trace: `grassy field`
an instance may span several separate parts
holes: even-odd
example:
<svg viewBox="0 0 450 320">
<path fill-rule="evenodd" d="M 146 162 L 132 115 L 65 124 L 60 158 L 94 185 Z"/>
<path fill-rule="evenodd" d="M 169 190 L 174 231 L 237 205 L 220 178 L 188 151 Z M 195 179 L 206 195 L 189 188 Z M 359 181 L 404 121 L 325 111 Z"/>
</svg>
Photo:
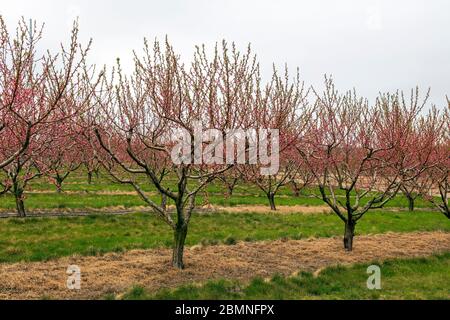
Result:
<svg viewBox="0 0 450 320">
<path fill-rule="evenodd" d="M 108 208 L 126 208 L 139 207 L 145 204 L 136 194 L 131 186 L 114 182 L 106 173 L 100 173 L 99 177 L 94 177 L 91 184 L 87 183 L 86 173 L 81 170 L 69 175 L 63 185 L 63 193 L 57 194 L 55 185 L 45 178 L 39 178 L 31 181 L 25 192 L 25 203 L 26 209 L 31 211 L 36 210 L 56 209 L 61 210 L 86 210 Z M 241 183 L 237 184 L 232 197 L 226 196 L 225 185 L 217 179 L 214 183 L 209 184 L 205 190 L 199 194 L 196 200 L 197 205 L 210 204 L 221 206 L 254 205 L 268 206 L 267 196 L 255 185 Z M 307 188 L 302 191 L 299 197 L 295 197 L 290 187 L 286 186 L 279 190 L 276 196 L 276 204 L 286 206 L 302 205 L 307 206 L 313 206 L 324 205 L 323 201 L 315 196 L 319 195 L 317 188 Z M 148 183 L 145 176 L 136 178 L 142 188 L 152 200 L 159 201 L 160 197 L 156 191 L 155 187 Z M 0 211 L 14 212 L 15 208 L 15 201 L 12 194 L 0 195 Z M 387 204 L 385 208 L 408 208 L 407 198 L 400 194 Z M 431 208 L 431 204 L 418 197 L 415 204 L 416 208 L 426 209 Z M 172 190 L 176 190 L 176 182 L 168 179 L 167 184 Z M 344 192 L 337 189 L 336 194 L 344 197 Z M 361 204 L 366 203 L 367 199 L 362 199 Z"/>
<path fill-rule="evenodd" d="M 169 227 L 150 214 L 139 213 L 121 216 L 103 215 L 93 215 L 82 217 L 34 218 L 22 219 L 16 218 L 0 219 L 0 262 L 41 261 L 74 254 L 93 255 L 109 252 L 119 252 L 131 249 L 142 248 L 167 247 L 172 245 L 172 233 Z M 328 214 L 255 214 L 210 213 L 206 214 L 195 214 L 192 219 L 186 245 L 212 245 L 220 243 L 233 244 L 237 241 L 251 241 L 270 240 L 286 238 L 297 239 L 312 237 L 329 237 L 343 234 L 343 224 L 336 216 Z M 418 211 L 413 213 L 405 212 L 390 212 L 376 211 L 368 214 L 361 220 L 356 229 L 357 234 L 374 234 L 392 231 L 397 232 L 430 231 L 441 230 L 450 232 L 450 225 L 444 216 L 435 212 Z"/>
<path fill-rule="evenodd" d="M 53 193 L 26 193 L 25 205 L 28 210 L 51 209 L 62 209 L 83 210 L 121 207 L 122 208 L 129 208 L 142 206 L 146 204 L 136 195 L 132 194 L 110 194 L 88 193 L 63 193 L 59 194 Z M 241 195 L 237 194 L 229 198 L 223 196 L 225 195 L 208 194 L 208 196 L 200 195 L 196 199 L 198 205 L 209 203 L 216 205 L 223 206 L 252 205 L 261 205 L 268 206 L 267 198 L 263 194 L 247 195 Z M 278 196 L 276 200 L 277 205 L 290 206 L 296 205 L 313 206 L 324 205 L 322 200 L 314 197 L 304 196 L 296 197 Z M 0 196 L 0 210 L 11 212 L 15 211 L 15 201 L 11 195 Z M 386 205 L 386 208 L 407 208 L 407 201 L 403 196 L 398 196 Z M 430 205 L 423 201 L 417 201 L 416 208 L 428 209 Z M 155 195 L 149 197 L 155 201 L 159 201 L 159 197 Z"/>
<path fill-rule="evenodd" d="M 109 215 L 102 212 L 113 209 L 132 208 L 136 211 L 144 204 L 130 186 L 114 183 L 104 175 L 94 179 L 92 184 L 87 183 L 85 175 L 81 172 L 70 176 L 63 186 L 64 193 L 56 193 L 54 185 L 44 179 L 34 180 L 27 191 L 25 201 L 26 208 L 31 211 L 50 210 L 67 211 L 89 211 L 97 208 L 101 213 L 75 217 L 31 217 L 26 219 L 10 218 L 0 219 L 0 263 L 46 261 L 66 256 L 77 255 L 95 256 L 111 252 L 123 252 L 133 249 L 172 247 L 173 237 L 171 229 L 149 213 L 138 212 L 125 215 Z M 134 287 L 125 295 L 124 299 L 381 299 L 402 298 L 439 299 L 448 298 L 449 287 L 450 254 L 415 260 L 395 260 L 382 264 L 383 291 L 369 291 L 365 286 L 367 265 L 356 265 L 351 267 L 328 268 L 317 277 L 309 273 L 302 273 L 295 277 L 274 276 L 270 281 L 255 279 L 250 283 L 239 283 L 231 279 L 207 283 L 202 286 L 184 286 L 177 289 L 151 293 L 140 287 Z M 220 244 L 233 245 L 240 241 L 251 242 L 267 240 L 316 238 L 342 236 L 344 227 L 339 218 L 333 214 L 322 213 L 306 214 L 301 212 L 275 213 L 238 212 L 213 212 L 195 212 L 190 225 L 186 245 L 214 246 Z M 406 212 L 407 200 L 401 193 L 386 205 L 386 209 L 374 210 L 365 215 L 356 228 L 357 235 L 393 232 L 438 231 L 450 232 L 450 224 L 447 218 L 430 208 L 430 204 L 420 199 L 416 201 L 416 212 Z M 197 199 L 197 205 L 208 204 L 219 206 L 231 206 L 246 205 L 247 209 L 257 205 L 268 206 L 267 198 L 256 186 L 237 184 L 232 197 L 225 196 L 224 187 L 219 181 L 210 185 Z M 277 206 L 324 206 L 323 202 L 315 196 L 318 190 L 311 188 L 303 191 L 299 197 L 294 197 L 290 188 L 286 187 L 281 189 L 276 198 Z M 0 211 L 14 212 L 15 207 L 14 197 L 8 194 L 0 197 Z M 143 188 L 154 201 L 160 198 L 150 184 L 142 184 Z M 343 197 L 342 190 L 337 193 Z"/>
<path fill-rule="evenodd" d="M 52 193 L 28 193 L 26 196 L 26 205 L 27 209 L 35 210 L 42 209 L 76 209 L 80 210 L 87 209 L 95 209 L 119 207 L 129 208 L 142 206 L 146 204 L 136 195 L 132 194 L 109 194 L 87 193 L 64 193 L 60 194 Z M 247 195 L 242 195 L 236 194 L 229 198 L 222 195 L 208 194 L 207 196 L 199 195 L 196 200 L 197 205 L 202 205 L 208 203 L 221 206 L 256 205 L 261 205 L 268 206 L 267 198 L 263 194 Z M 324 205 L 323 201 L 317 198 L 308 196 L 293 197 L 281 196 L 276 197 L 276 204 L 280 206 L 292 206 L 296 205 L 313 206 Z M 0 197 L 0 208 L 4 211 L 14 211 L 15 207 L 14 198 L 10 195 Z M 407 201 L 403 196 L 399 196 L 387 203 L 386 208 L 407 208 Z M 432 207 L 427 202 L 419 200 L 416 203 L 416 208 L 428 209 Z M 150 195 L 150 198 L 155 201 L 159 201 L 159 197 L 155 195 Z M 365 200 L 360 202 L 364 204 Z"/>
<path fill-rule="evenodd" d="M 209 282 L 201 286 L 188 285 L 172 290 L 163 290 L 155 294 L 151 294 L 141 287 L 134 287 L 124 295 L 123 299 L 135 300 L 142 299 L 160 299 L 183 300 L 208 299 L 261 299 L 265 300 L 278 299 L 288 300 L 305 299 L 450 299 L 450 253 L 426 258 L 403 260 L 392 260 L 381 263 L 360 264 L 349 267 L 331 267 L 324 270 L 316 277 L 311 273 L 303 272 L 296 276 L 289 278 L 277 275 L 268 281 L 260 278 L 256 278 L 248 284 L 227 280 Z M 368 276 L 367 267 L 373 264 L 379 265 L 381 269 L 381 290 L 368 290 L 366 284 Z M 107 295 L 105 299 L 113 299 L 115 296 Z"/>
</svg>

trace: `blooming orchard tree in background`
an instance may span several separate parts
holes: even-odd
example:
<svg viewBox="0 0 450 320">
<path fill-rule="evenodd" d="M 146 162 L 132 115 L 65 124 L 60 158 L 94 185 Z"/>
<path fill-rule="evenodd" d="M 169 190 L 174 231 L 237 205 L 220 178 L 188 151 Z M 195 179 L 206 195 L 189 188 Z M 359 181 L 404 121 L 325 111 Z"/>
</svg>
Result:
<svg viewBox="0 0 450 320">
<path fill-rule="evenodd" d="M 62 185 L 71 173 L 77 170 L 83 165 L 94 165 L 96 160 L 90 143 L 89 138 L 93 139 L 92 131 L 85 122 L 84 118 L 91 116 L 91 109 L 93 100 L 94 92 L 98 82 L 92 84 L 88 81 L 93 77 L 88 75 L 87 70 L 83 70 L 84 74 L 78 74 L 75 78 L 78 85 L 71 87 L 77 89 L 66 92 L 60 103 L 64 105 L 64 114 L 61 114 L 61 110 L 56 110 L 52 118 L 56 121 L 50 121 L 47 126 L 48 136 L 46 141 L 47 147 L 46 152 L 35 158 L 35 163 L 39 171 L 48 178 L 56 187 L 58 193 L 62 193 Z"/>
<path fill-rule="evenodd" d="M 351 92 L 341 95 L 337 92 L 331 79 L 325 79 L 326 89 L 322 96 L 316 93 L 317 99 L 314 108 L 314 117 L 308 136 L 297 146 L 297 150 L 314 177 L 314 183 L 318 186 L 321 198 L 345 224 L 344 245 L 346 250 L 352 251 L 356 223 L 371 209 L 381 208 L 396 195 L 400 187 L 401 177 L 403 167 L 398 168 L 397 164 L 401 162 L 396 152 L 400 146 L 401 140 L 409 131 L 421 108 L 414 104 L 409 106 L 400 104 L 400 95 L 385 95 L 378 98 L 375 106 L 370 107 L 367 101 L 357 97 L 355 93 Z"/>
<path fill-rule="evenodd" d="M 72 138 L 75 143 L 75 148 L 78 153 L 78 161 L 86 171 L 88 184 L 91 185 L 94 174 L 97 179 L 100 175 L 101 163 L 99 160 L 98 153 L 101 148 L 98 144 L 97 138 L 95 132 L 95 125 L 101 117 L 96 109 L 96 99 L 95 88 L 88 88 L 88 84 L 86 87 L 86 91 L 92 93 L 92 95 L 85 95 L 89 98 L 86 103 L 89 107 L 81 113 L 79 113 L 70 119 L 70 124 Z"/>
<path fill-rule="evenodd" d="M 13 110 L 18 108 L 14 105 L 21 105 L 32 93 L 31 89 L 26 89 L 22 87 L 22 78 L 26 78 L 26 72 L 30 67 L 33 62 L 31 58 L 33 47 L 40 37 L 40 32 L 27 42 L 26 39 L 28 33 L 23 21 L 19 26 L 20 37 L 19 34 L 15 39 L 11 38 L 8 32 L 2 16 L 0 16 L 0 94 L 0 110 L 1 114 L 0 131 L 1 137 L 5 142 L 10 140 L 8 136 L 14 134 L 11 130 L 11 124 L 15 119 Z M 32 125 L 27 125 L 23 134 L 24 136 L 20 144 L 14 146 L 10 145 L 8 151 L 3 152 L 0 161 L 0 168 L 3 168 L 12 162 L 19 155 L 26 150 L 29 144 L 30 140 Z"/>
<path fill-rule="evenodd" d="M 294 81 L 290 81 L 287 70 L 286 69 L 284 78 L 279 76 L 275 69 L 271 81 L 263 88 L 258 88 L 249 108 L 257 126 L 260 130 L 270 129 L 274 129 L 278 130 L 278 140 L 275 141 L 269 136 L 267 146 L 259 145 L 259 160 L 261 160 L 261 151 L 271 157 L 273 152 L 278 152 L 279 161 L 277 170 L 270 174 L 266 174 L 260 169 L 269 164 L 264 161 L 259 161 L 255 164 L 237 166 L 237 169 L 241 172 L 245 180 L 254 184 L 263 191 L 268 200 L 271 210 L 276 210 L 275 197 L 280 188 L 292 182 L 292 179 L 296 176 L 299 169 L 297 158 L 293 146 L 295 141 L 301 137 L 309 121 L 309 110 L 307 110 L 307 92 L 304 87 L 304 84 L 300 81 L 298 73 Z M 275 142 L 278 144 L 275 150 L 273 143 Z M 269 150 L 260 150 L 265 147 Z"/>
<path fill-rule="evenodd" d="M 42 154 L 46 152 L 46 142 L 43 137 L 45 135 L 38 135 L 32 136 L 26 151 L 21 153 L 15 157 L 12 162 L 3 168 L 4 174 L 4 181 L 1 183 L 3 187 L 4 191 L 9 191 L 14 196 L 15 200 L 17 213 L 19 217 L 25 217 L 26 215 L 24 201 L 25 197 L 24 192 L 29 182 L 35 178 L 41 176 L 41 174 L 36 165 L 34 159 Z M 9 122 L 9 128 L 13 129 L 14 127 Z M 2 146 L 8 148 L 6 143 L 2 143 Z"/>
<path fill-rule="evenodd" d="M 91 149 L 91 145 L 85 144 L 81 144 L 80 154 L 81 158 L 81 163 L 85 170 L 86 170 L 87 178 L 87 182 L 89 185 L 92 184 L 92 180 L 94 176 L 94 174 L 97 179 L 100 177 L 100 172 L 101 164 L 96 157 L 93 149 Z"/>
<path fill-rule="evenodd" d="M 420 185 L 423 197 L 429 201 L 442 213 L 448 218 L 450 218 L 450 205 L 449 201 L 450 185 L 450 100 L 447 98 L 448 107 L 442 115 L 440 119 L 442 123 L 442 129 L 436 132 L 438 138 L 435 147 L 432 161 L 433 165 L 426 170 L 424 174 L 426 181 L 423 185 Z"/>
<path fill-rule="evenodd" d="M 35 161 L 37 169 L 48 178 L 55 186 L 58 194 L 62 192 L 62 185 L 69 175 L 80 167 L 82 163 L 81 157 L 82 153 L 80 146 L 77 140 L 78 134 L 71 125 L 70 120 L 55 122 L 49 126 L 50 131 L 49 134 L 50 136 L 46 142 L 48 146 L 45 152 L 41 153 L 39 157 L 35 157 Z"/>
<path fill-rule="evenodd" d="M 444 118 L 434 106 L 426 115 L 420 115 L 414 122 L 409 131 L 404 133 L 401 138 L 399 146 L 395 151 L 396 162 L 394 162 L 401 175 L 401 185 L 400 189 L 408 201 L 408 210 L 413 212 L 415 200 L 420 196 L 422 190 L 426 189 L 431 180 L 428 174 L 432 172 L 436 166 L 439 167 L 441 160 L 438 155 L 443 147 L 445 138 L 444 129 L 445 122 Z M 418 91 L 412 96 L 416 98 L 413 103 L 417 104 Z"/>
<path fill-rule="evenodd" d="M 303 163 L 302 159 L 299 159 L 298 155 L 294 155 L 297 162 L 297 170 L 291 174 L 289 178 L 291 188 L 293 192 L 293 196 L 300 197 L 300 195 L 306 188 L 310 186 L 314 179 L 313 174 L 309 171 L 307 166 Z"/>
<path fill-rule="evenodd" d="M 222 184 L 226 189 L 224 193 L 226 197 L 230 197 L 233 195 L 235 188 L 243 178 L 241 172 L 238 172 L 240 171 L 234 169 L 230 169 L 221 174 L 218 175 L 217 178 Z"/>
<path fill-rule="evenodd" d="M 23 201 L 25 188 L 30 180 L 40 175 L 36 168 L 36 157 L 42 157 L 48 149 L 50 141 L 54 140 L 54 134 L 49 133 L 51 125 L 72 116 L 72 110 L 70 105 L 66 103 L 67 96 L 79 96 L 79 82 L 76 75 L 85 65 L 85 60 L 90 44 L 84 49 L 78 43 L 78 26 L 75 21 L 71 34 L 71 40 L 68 47 L 61 46 L 61 52 L 56 56 L 48 52 L 42 56 L 37 56 L 38 44 L 42 37 L 42 28 L 37 28 L 36 23 L 28 25 L 24 20 L 20 21 L 14 37 L 10 36 L 2 17 L 0 17 L 0 155 L 0 165 L 6 176 L 2 184 L 5 188 L 14 194 L 16 201 L 18 214 L 22 217 L 26 215 Z M 79 75 L 85 82 L 93 79 L 85 79 L 88 73 L 84 72 Z"/>
</svg>

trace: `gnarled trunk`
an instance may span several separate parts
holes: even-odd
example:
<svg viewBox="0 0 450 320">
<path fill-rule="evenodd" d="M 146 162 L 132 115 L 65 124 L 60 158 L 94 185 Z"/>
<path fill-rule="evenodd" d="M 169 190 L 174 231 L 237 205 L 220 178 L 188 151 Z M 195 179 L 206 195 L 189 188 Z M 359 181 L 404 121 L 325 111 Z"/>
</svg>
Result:
<svg viewBox="0 0 450 320">
<path fill-rule="evenodd" d="M 294 181 L 292 181 L 291 184 L 294 197 L 299 197 L 300 195 L 300 190 L 297 183 Z"/>
<path fill-rule="evenodd" d="M 93 175 L 91 171 L 88 171 L 87 176 L 87 181 L 90 186 L 92 183 L 92 177 Z"/>
<path fill-rule="evenodd" d="M 345 224 L 344 243 L 344 248 L 348 251 L 352 251 L 353 247 L 353 241 L 355 228 L 356 222 L 353 221 L 349 219 Z"/>
<path fill-rule="evenodd" d="M 174 241 L 173 248 L 172 263 L 173 267 L 177 268 L 178 269 L 183 269 L 184 267 L 183 259 L 184 247 L 188 229 L 187 225 L 181 224 L 176 226 L 174 230 Z"/>
<path fill-rule="evenodd" d="M 26 217 L 26 212 L 24 203 L 23 198 L 23 194 L 24 190 L 23 189 L 15 177 L 13 180 L 13 193 L 15 198 L 16 208 L 18 216 L 19 217 Z"/>
<path fill-rule="evenodd" d="M 408 203 L 408 209 L 410 212 L 414 211 L 415 200 L 412 196 L 408 195 L 405 197 L 407 197 Z"/>
<path fill-rule="evenodd" d="M 26 212 L 24 203 L 23 198 L 23 196 L 21 192 L 15 194 L 15 198 L 16 206 L 17 213 L 19 217 L 26 217 Z"/>
<path fill-rule="evenodd" d="M 271 192 L 267 194 L 268 199 L 270 204 L 271 210 L 276 211 L 275 198 L 275 194 Z"/>
<path fill-rule="evenodd" d="M 230 197 L 233 195 L 234 189 L 234 185 L 227 185 L 228 192 L 227 196 Z"/>
<path fill-rule="evenodd" d="M 59 178 L 56 178 L 56 189 L 57 193 L 61 193 L 62 191 L 62 186 L 63 180 Z"/>
</svg>

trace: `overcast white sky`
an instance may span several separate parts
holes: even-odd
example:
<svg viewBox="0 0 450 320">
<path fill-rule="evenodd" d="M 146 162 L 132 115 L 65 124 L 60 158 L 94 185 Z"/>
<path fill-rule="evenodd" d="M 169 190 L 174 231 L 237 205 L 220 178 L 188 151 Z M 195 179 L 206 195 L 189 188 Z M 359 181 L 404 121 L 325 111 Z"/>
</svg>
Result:
<svg viewBox="0 0 450 320">
<path fill-rule="evenodd" d="M 69 1 L 33 0 L 0 0 L 0 11 L 11 28 L 20 16 L 36 19 L 46 24 L 44 45 L 54 49 L 62 39 L 67 43 L 71 21 L 79 15 L 82 40 L 95 39 L 90 62 L 110 65 L 114 63 L 116 57 L 120 57 L 125 67 L 130 65 L 132 49 L 141 49 L 144 37 L 164 39 L 166 33 L 177 51 L 187 60 L 191 57 L 194 45 L 204 43 L 209 46 L 222 39 L 236 42 L 243 50 L 249 41 L 260 60 L 263 71 L 268 74 L 274 61 L 281 68 L 286 62 L 293 72 L 298 65 L 305 83 L 316 85 L 320 84 L 325 73 L 333 75 L 340 90 L 356 87 L 359 93 L 372 99 L 381 91 L 400 89 L 407 90 L 419 84 L 424 92 L 431 85 L 433 102 L 442 105 L 446 94 L 450 94 L 450 0 L 306 0 L 301 1 L 233 0 L 150 1 L 136 0 L 75 0 Z"/>
</svg>

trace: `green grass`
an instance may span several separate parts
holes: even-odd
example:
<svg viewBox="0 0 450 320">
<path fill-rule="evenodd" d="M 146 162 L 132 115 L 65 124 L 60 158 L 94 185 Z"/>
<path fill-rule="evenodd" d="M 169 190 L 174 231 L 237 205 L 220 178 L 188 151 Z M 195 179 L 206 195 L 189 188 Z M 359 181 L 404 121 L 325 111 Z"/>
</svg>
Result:
<svg viewBox="0 0 450 320">
<path fill-rule="evenodd" d="M 143 287 L 135 286 L 122 297 L 129 300 L 149 299 L 193 300 L 200 299 L 229 299 L 268 300 L 275 299 L 279 300 L 320 299 L 450 299 L 450 253 L 441 255 L 427 258 L 400 260 L 392 260 L 381 263 L 359 264 L 348 267 L 331 267 L 324 270 L 316 278 L 310 273 L 303 272 L 294 277 L 284 277 L 276 274 L 269 282 L 259 278 L 254 279 L 248 284 L 243 284 L 236 281 L 226 280 L 209 282 L 201 286 L 186 285 L 172 290 L 166 289 L 150 295 Z M 368 290 L 366 283 L 368 276 L 367 267 L 372 264 L 381 266 L 381 290 Z"/>
<path fill-rule="evenodd" d="M 120 216 L 104 215 L 94 215 L 82 217 L 34 218 L 22 219 L 16 218 L 0 219 L 0 262 L 41 261 L 74 254 L 95 255 L 110 252 L 119 252 L 131 249 L 140 248 L 171 247 L 172 241 L 172 233 L 169 227 L 150 214 L 140 213 Z M 208 245 L 223 243 L 231 245 L 238 241 L 255 241 L 287 238 L 296 239 L 311 237 L 329 237 L 343 234 L 343 224 L 335 215 L 323 214 L 306 215 L 302 214 L 242 214 L 220 213 L 194 214 L 189 229 L 187 245 L 203 244 Z M 426 231 L 441 230 L 450 232 L 450 221 L 437 212 L 418 211 L 413 213 L 373 211 L 367 214 L 356 227 L 356 234 L 381 233 L 390 231 L 399 232 Z"/>
<path fill-rule="evenodd" d="M 63 189 L 66 193 L 59 194 L 55 193 L 55 186 L 46 178 L 39 178 L 30 182 L 26 191 L 25 205 L 27 210 L 52 209 L 66 209 L 77 210 L 98 209 L 118 206 L 127 208 L 141 206 L 145 204 L 135 193 L 131 186 L 124 184 L 114 183 L 107 173 L 101 173 L 97 179 L 95 175 L 91 184 L 87 184 L 86 173 L 82 170 L 70 174 L 63 185 Z M 207 186 L 204 192 L 200 193 L 196 200 L 197 205 L 209 203 L 221 206 L 254 205 L 261 205 L 268 206 L 268 200 L 261 190 L 256 185 L 240 183 L 236 186 L 233 196 L 229 197 L 224 196 L 226 188 L 217 180 Z M 276 195 L 276 204 L 286 206 L 300 205 L 309 206 L 325 205 L 322 200 L 313 196 L 319 194 L 318 188 L 306 188 L 300 197 L 292 197 L 292 190 L 288 187 L 282 187 Z M 157 193 L 155 188 L 145 176 L 138 176 L 137 180 L 144 191 L 148 193 L 152 200 L 159 201 L 160 197 Z M 15 200 L 11 194 L 0 195 L 0 211 L 15 211 Z M 389 202 L 385 207 L 408 208 L 407 198 L 400 194 Z M 418 197 L 415 204 L 416 208 L 430 208 L 431 204 Z M 175 191 L 176 181 L 169 177 L 165 184 Z M 343 197 L 343 190 L 337 190 L 336 195 Z M 131 192 L 131 194 L 114 194 L 114 192 Z M 361 206 L 367 202 L 367 198 L 361 201 Z"/>
<path fill-rule="evenodd" d="M 28 210 L 51 209 L 69 209 L 76 210 L 97 209 L 120 206 L 127 208 L 142 206 L 146 204 L 135 194 L 101 194 L 93 192 L 63 193 L 59 194 L 52 192 L 48 192 L 34 193 L 30 192 L 26 194 L 25 205 Z M 263 194 L 245 195 L 236 194 L 228 198 L 223 195 L 217 194 L 208 194 L 207 199 L 208 203 L 223 206 L 252 205 L 260 205 L 269 206 L 267 198 Z M 281 196 L 276 198 L 276 204 L 280 206 L 292 206 L 296 205 L 311 206 L 325 205 L 323 201 L 317 198 L 309 196 L 291 197 Z M 0 209 L 11 211 L 15 211 L 15 200 L 11 194 L 0 196 Z M 389 202 L 385 208 L 407 208 L 407 199 L 400 195 Z M 419 199 L 416 203 L 416 208 L 420 209 L 429 208 L 429 204 Z M 197 197 L 196 202 L 198 206 L 206 203 L 206 197 L 202 194 Z M 158 202 L 161 197 L 154 193 L 149 196 L 154 201 Z M 361 201 L 362 206 L 366 201 Z"/>
</svg>

